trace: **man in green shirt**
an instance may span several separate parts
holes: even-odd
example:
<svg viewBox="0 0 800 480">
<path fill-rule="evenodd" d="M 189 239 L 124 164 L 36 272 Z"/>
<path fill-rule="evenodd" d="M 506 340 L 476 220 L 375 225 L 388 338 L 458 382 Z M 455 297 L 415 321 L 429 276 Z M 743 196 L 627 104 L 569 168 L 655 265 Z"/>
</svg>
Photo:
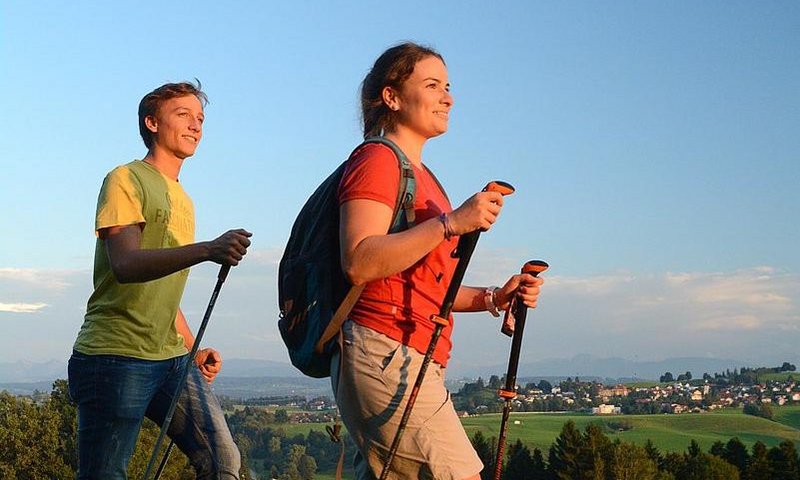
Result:
<svg viewBox="0 0 800 480">
<path fill-rule="evenodd" d="M 95 225 L 97 237 L 94 264 L 94 289 L 68 365 L 70 394 L 78 405 L 78 438 L 79 464 L 78 479 L 127 479 L 127 468 L 144 416 L 162 424 L 184 366 L 190 361 L 198 367 L 191 369 L 168 432 L 195 468 L 198 479 L 239 479 L 240 456 L 218 402 L 208 386 L 221 367 L 221 355 L 211 348 L 200 349 L 193 360 L 187 357 L 195 340 L 179 307 L 190 266 L 206 261 L 236 266 L 246 253 L 251 234 L 243 229 L 230 230 L 213 241 L 194 242 L 194 206 L 177 179 L 185 159 L 193 155 L 202 135 L 206 96 L 197 83 L 165 84 L 145 96 L 139 104 L 139 129 L 148 151 L 144 158 L 119 166 L 107 175 L 99 193 Z"/>
</svg>

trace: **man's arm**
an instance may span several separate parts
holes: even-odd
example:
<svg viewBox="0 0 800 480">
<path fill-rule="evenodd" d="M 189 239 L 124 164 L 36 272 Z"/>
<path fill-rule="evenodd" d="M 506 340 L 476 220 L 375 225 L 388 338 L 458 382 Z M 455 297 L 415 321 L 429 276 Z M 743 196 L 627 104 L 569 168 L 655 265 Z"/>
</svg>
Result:
<svg viewBox="0 0 800 480">
<path fill-rule="evenodd" d="M 208 383 L 211 383 L 215 377 L 221 370 L 222 360 L 221 355 L 215 350 L 211 348 L 198 349 L 194 362 L 199 368 L 201 373 Z M 179 334 L 183 336 L 185 346 L 190 352 L 194 344 L 195 339 L 181 310 L 179 307 L 176 317 L 176 328 Z"/>
<path fill-rule="evenodd" d="M 213 241 L 201 242 L 179 247 L 160 249 L 140 249 L 143 224 L 138 225 L 116 226 L 102 229 L 98 232 L 101 239 L 105 241 L 112 271 L 119 283 L 134 283 L 155 280 L 208 260 L 221 264 L 236 265 L 243 257 L 250 242 L 250 233 L 242 229 L 230 230 Z"/>
<path fill-rule="evenodd" d="M 189 327 L 185 317 L 180 308 L 179 307 L 176 317 L 176 328 L 178 333 L 182 336 L 184 340 L 184 345 L 190 352 L 194 344 L 194 337 Z"/>
</svg>

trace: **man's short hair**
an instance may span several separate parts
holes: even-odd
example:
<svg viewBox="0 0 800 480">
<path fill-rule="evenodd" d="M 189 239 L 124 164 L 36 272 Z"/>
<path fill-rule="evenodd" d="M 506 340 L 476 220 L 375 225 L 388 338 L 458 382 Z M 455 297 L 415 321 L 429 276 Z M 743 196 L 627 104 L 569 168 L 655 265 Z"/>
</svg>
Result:
<svg viewBox="0 0 800 480">
<path fill-rule="evenodd" d="M 155 116 L 163 103 L 172 98 L 189 95 L 193 95 L 198 98 L 204 107 L 208 104 L 208 100 L 207 96 L 201 89 L 201 84 L 199 80 L 195 78 L 195 83 L 188 82 L 174 83 L 168 83 L 161 86 L 144 96 L 140 102 L 138 109 L 139 125 L 140 134 L 147 148 L 150 149 L 153 143 L 152 133 L 147 127 L 145 123 L 145 118 L 149 116 Z"/>
</svg>

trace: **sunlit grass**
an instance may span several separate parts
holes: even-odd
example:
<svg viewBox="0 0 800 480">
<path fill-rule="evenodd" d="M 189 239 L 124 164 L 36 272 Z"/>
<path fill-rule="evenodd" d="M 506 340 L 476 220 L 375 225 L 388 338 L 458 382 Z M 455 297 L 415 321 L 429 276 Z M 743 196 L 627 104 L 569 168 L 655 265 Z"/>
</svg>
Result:
<svg viewBox="0 0 800 480">
<path fill-rule="evenodd" d="M 604 426 L 609 422 L 625 422 L 633 428 L 621 432 L 606 428 L 605 433 L 610 438 L 642 445 L 649 439 L 662 451 L 683 452 L 693 438 L 706 451 L 716 441 L 726 442 L 733 437 L 737 437 L 749 447 L 758 440 L 771 447 L 787 439 L 796 443 L 800 442 L 800 431 L 797 427 L 800 422 L 800 407 L 789 407 L 797 410 L 784 412 L 780 407 L 773 410 L 787 421 L 772 421 L 744 414 L 739 410 L 728 409 L 709 413 L 670 415 L 640 415 L 606 416 L 524 413 L 512 413 L 508 436 L 511 442 L 519 438 L 526 444 L 547 450 L 559 434 L 564 423 L 571 419 L 581 431 L 590 423 L 601 422 Z M 498 436 L 501 418 L 499 414 L 465 418 L 461 421 L 470 435 L 479 430 L 489 436 Z"/>
</svg>

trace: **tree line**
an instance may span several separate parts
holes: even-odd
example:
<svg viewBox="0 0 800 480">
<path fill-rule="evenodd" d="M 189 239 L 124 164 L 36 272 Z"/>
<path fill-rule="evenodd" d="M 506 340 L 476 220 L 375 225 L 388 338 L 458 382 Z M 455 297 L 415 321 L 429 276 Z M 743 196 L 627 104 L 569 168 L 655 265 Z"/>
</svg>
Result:
<svg viewBox="0 0 800 480">
<path fill-rule="evenodd" d="M 55 479 L 62 480 L 75 478 L 77 470 L 77 407 L 69 400 L 67 380 L 56 380 L 49 396 L 36 395 L 37 401 L 0 391 L 0 479 L 7 480 Z M 242 454 L 241 480 L 248 480 L 272 478 L 282 480 L 312 480 L 319 471 L 333 471 L 339 459 L 341 445 L 331 442 L 327 434 L 312 430 L 306 435 L 301 434 L 289 435 L 282 427 L 291 419 L 285 408 L 270 412 L 262 408 L 246 407 L 227 416 L 231 431 Z M 128 478 L 142 478 L 159 433 L 159 426 L 145 418 L 128 470 Z M 193 480 L 196 476 L 186 457 L 176 447 L 161 476 L 162 480 Z M 346 441 L 348 458 L 353 457 L 352 445 Z M 161 446 L 161 456 L 165 453 L 166 445 Z"/>
<path fill-rule="evenodd" d="M 289 418 L 285 410 L 280 409 L 273 413 L 261 408 L 247 406 L 227 416 L 228 423 L 235 440 L 242 454 L 242 461 L 256 474 L 256 478 L 272 478 L 282 480 L 312 480 L 318 472 L 334 472 L 344 446 L 347 465 L 354 452 L 354 446 L 344 435 L 343 443 L 334 443 L 328 434 L 312 429 L 307 434 L 297 433 L 293 435 L 288 433 L 284 427 Z"/>
<path fill-rule="evenodd" d="M 51 479 L 56 480 L 74 479 L 77 469 L 77 407 L 69 400 L 67 380 L 55 380 L 50 395 L 37 402 L 25 397 L 17 397 L 5 392 L 0 392 L 0 479 L 11 480 Z M 142 478 L 159 433 L 159 426 L 146 419 L 143 425 L 128 471 L 129 478 Z M 187 458 L 178 449 L 174 450 L 161 477 L 166 480 L 193 480 L 195 476 Z M 166 451 L 166 445 L 161 446 L 161 455 Z M 243 480 L 253 478 L 244 475 Z"/>
<path fill-rule="evenodd" d="M 518 440 L 508 446 L 503 480 L 617 480 L 698 480 L 702 479 L 747 480 L 765 479 L 800 480 L 800 460 L 794 444 L 788 440 L 770 448 L 757 441 L 749 451 L 739 438 L 713 444 L 709 451 L 705 453 L 694 440 L 683 453 L 661 452 L 649 441 L 643 446 L 608 439 L 601 423 L 589 424 L 582 433 L 569 420 L 546 453 L 537 448 L 531 449 Z M 77 415 L 75 406 L 69 400 L 66 380 L 56 380 L 49 396 L 39 402 L 0 391 L 0 479 L 70 479 L 75 477 L 77 466 Z M 289 417 L 285 411 L 271 412 L 255 407 L 245 407 L 228 415 L 229 426 L 242 453 L 243 466 L 240 473 L 242 480 L 273 478 L 284 480 L 312 480 L 318 473 L 334 471 L 342 446 L 332 442 L 325 433 L 313 430 L 305 434 L 289 434 L 284 423 Z M 129 468 L 129 478 L 141 478 L 160 429 L 153 423 L 146 419 Z M 482 478 L 489 478 L 494 470 L 496 439 L 477 432 L 471 439 L 485 466 Z M 183 453 L 175 449 L 162 476 L 163 480 L 188 480 L 194 478 L 194 472 Z M 354 452 L 352 443 L 344 434 L 345 458 L 348 466 Z"/>
<path fill-rule="evenodd" d="M 649 439 L 644 446 L 608 439 L 599 423 L 592 423 L 581 433 L 572 421 L 567 421 L 546 455 L 538 448 L 531 450 L 519 440 L 509 446 L 503 468 L 503 480 L 763 480 L 800 480 L 800 458 L 793 442 L 787 440 L 771 448 L 758 440 L 749 451 L 740 438 L 732 438 L 727 443 L 715 442 L 707 453 L 703 451 L 695 440 L 691 440 L 686 452 L 661 453 Z M 493 477 L 496 447 L 496 438 L 486 438 L 479 430 L 472 438 L 472 443 L 485 465 L 481 478 L 487 480 Z"/>
<path fill-rule="evenodd" d="M 754 385 L 759 383 L 759 376 L 771 373 L 785 373 L 789 374 L 796 371 L 796 366 L 789 362 L 783 362 L 781 366 L 771 367 L 741 367 L 741 369 L 734 368 L 734 370 L 727 369 L 723 372 L 716 372 L 712 374 L 704 373 L 702 377 L 702 381 L 725 385 Z M 669 371 L 659 377 L 660 383 L 670 383 L 675 381 L 680 382 L 692 380 L 691 372 L 687 372 L 676 377 Z"/>
</svg>

